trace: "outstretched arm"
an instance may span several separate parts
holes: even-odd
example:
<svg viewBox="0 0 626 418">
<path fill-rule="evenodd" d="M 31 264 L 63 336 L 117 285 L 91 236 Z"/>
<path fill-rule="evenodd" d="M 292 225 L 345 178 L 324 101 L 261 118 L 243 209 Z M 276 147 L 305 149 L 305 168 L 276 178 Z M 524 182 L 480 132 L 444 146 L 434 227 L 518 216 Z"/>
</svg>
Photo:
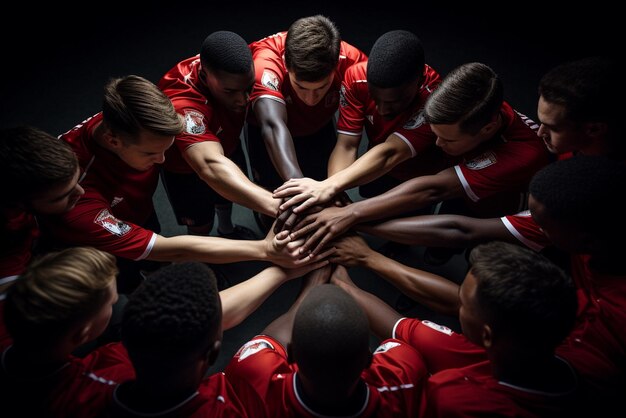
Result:
<svg viewBox="0 0 626 418">
<path fill-rule="evenodd" d="M 277 198 L 289 198 L 289 200 L 281 204 L 280 210 L 284 210 L 295 205 L 294 212 L 300 213 L 315 205 L 326 204 L 338 193 L 353 187 L 367 183 L 378 178 L 389 171 L 394 167 L 412 156 L 412 149 L 401 139 L 395 135 L 391 135 L 384 143 L 377 145 L 368 151 L 349 166 L 337 172 L 325 180 L 319 182 L 309 179 L 291 179 L 274 191 L 273 196 Z"/>
<path fill-rule="evenodd" d="M 283 180 L 303 177 L 302 172 L 298 162 L 292 137 L 287 127 L 287 112 L 285 104 L 266 98 L 261 98 L 254 102 L 253 109 L 261 127 L 261 134 L 264 141 L 273 164 L 279 174 Z"/>
<path fill-rule="evenodd" d="M 402 316 L 381 299 L 376 296 L 357 287 L 349 276 L 344 266 L 337 265 L 331 277 L 331 283 L 341 287 L 355 299 L 361 308 L 365 311 L 369 321 L 370 328 L 375 335 L 382 340 L 392 337 L 393 327 Z"/>
<path fill-rule="evenodd" d="M 224 155 L 223 149 L 220 143 L 211 141 L 206 141 L 188 147 L 183 154 L 185 159 L 198 175 L 212 188 L 228 200 L 273 217 L 277 215 L 280 200 L 274 199 L 268 191 L 253 183 L 240 169 L 234 162 Z"/>
<path fill-rule="evenodd" d="M 332 270 L 330 265 L 327 265 L 311 272 L 303 279 L 301 291 L 293 304 L 288 311 L 274 320 L 264 329 L 263 333 L 277 339 L 285 348 L 291 340 L 294 318 L 297 311 L 300 305 L 310 290 L 317 286 L 328 282 Z"/>
<path fill-rule="evenodd" d="M 320 268 L 328 264 L 328 261 L 320 261 L 297 269 L 286 270 L 279 267 L 274 266 L 267 268 L 256 275 L 234 286 L 221 291 L 220 294 L 223 315 L 222 322 L 223 329 L 229 329 L 239 324 L 244 320 L 262 304 L 280 285 L 289 280 L 306 274 L 313 270 Z"/>
<path fill-rule="evenodd" d="M 385 256 L 371 249 L 361 237 L 356 235 L 350 235 L 334 242 L 335 253 L 331 258 L 331 262 L 347 266 L 359 266 L 368 268 L 388 281 L 409 297 L 436 312 L 452 316 L 458 316 L 459 302 L 459 285 L 441 276 L 407 266 Z"/>
<path fill-rule="evenodd" d="M 355 230 L 373 235 L 404 244 L 426 246 L 451 247 L 467 247 L 491 240 L 498 240 L 516 244 L 520 242 L 512 235 L 499 218 L 490 218 L 486 219 L 474 218 L 458 215 L 424 215 L 397 219 L 375 224 L 361 224 L 353 226 Z"/>
</svg>

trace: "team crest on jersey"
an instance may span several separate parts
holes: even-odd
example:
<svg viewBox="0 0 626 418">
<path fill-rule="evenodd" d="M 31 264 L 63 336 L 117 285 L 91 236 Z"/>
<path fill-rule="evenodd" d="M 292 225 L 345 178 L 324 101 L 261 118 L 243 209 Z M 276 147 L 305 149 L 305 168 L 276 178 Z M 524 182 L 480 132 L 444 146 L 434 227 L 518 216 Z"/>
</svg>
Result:
<svg viewBox="0 0 626 418">
<path fill-rule="evenodd" d="M 192 110 L 185 110 L 184 113 L 185 125 L 185 129 L 186 133 L 197 135 L 202 134 L 206 132 L 206 128 L 204 120 L 204 115 L 198 111 Z"/>
<path fill-rule="evenodd" d="M 250 356 L 266 348 L 270 349 L 274 349 L 273 345 L 268 341 L 263 339 L 257 339 L 248 342 L 242 346 L 239 350 L 235 355 L 235 357 L 238 357 L 238 361 L 241 361 Z"/>
<path fill-rule="evenodd" d="M 341 107 L 343 107 L 347 106 L 347 101 L 345 97 L 345 87 L 343 84 L 340 88 L 340 92 L 339 103 Z"/>
<path fill-rule="evenodd" d="M 99 213 L 94 220 L 94 224 L 95 223 L 100 225 L 113 234 L 118 236 L 122 236 L 126 234 L 131 230 L 131 226 L 120 220 L 110 213 L 108 209 L 102 209 Z"/>
<path fill-rule="evenodd" d="M 122 202 L 124 198 L 122 197 L 114 197 L 114 198 L 111 203 L 110 207 L 113 207 Z"/>
<path fill-rule="evenodd" d="M 388 341 L 378 346 L 374 353 L 375 354 L 383 353 L 388 351 L 391 349 L 401 345 L 400 343 L 391 341 Z"/>
<path fill-rule="evenodd" d="M 419 112 L 415 114 L 407 121 L 403 127 L 403 129 L 411 130 L 416 129 L 423 125 L 425 122 L 425 118 L 423 112 L 423 110 L 420 110 Z"/>
<path fill-rule="evenodd" d="M 422 324 L 431 328 L 439 332 L 446 334 L 450 336 L 452 335 L 452 330 L 449 328 L 427 320 L 422 320 Z"/>
<path fill-rule="evenodd" d="M 496 155 L 492 152 L 486 152 L 476 157 L 471 160 L 467 161 L 465 164 L 468 169 L 475 170 L 480 170 L 492 165 L 496 163 L 497 161 Z"/>
<path fill-rule="evenodd" d="M 265 87 L 275 91 L 279 91 L 280 87 L 280 82 L 277 75 L 272 71 L 266 68 L 263 72 L 261 79 L 261 84 Z"/>
</svg>

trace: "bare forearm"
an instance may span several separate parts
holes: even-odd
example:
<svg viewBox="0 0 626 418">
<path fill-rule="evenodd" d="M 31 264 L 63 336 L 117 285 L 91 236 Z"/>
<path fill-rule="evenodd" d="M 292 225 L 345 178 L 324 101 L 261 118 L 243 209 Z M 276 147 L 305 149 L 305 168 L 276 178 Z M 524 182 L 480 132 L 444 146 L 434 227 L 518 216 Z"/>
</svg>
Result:
<svg viewBox="0 0 626 418">
<path fill-rule="evenodd" d="M 223 314 L 222 323 L 224 330 L 229 329 L 239 324 L 244 320 L 260 306 L 287 278 L 285 273 L 279 268 L 275 267 L 269 267 L 251 278 L 232 287 L 224 290 L 220 292 Z"/>
<path fill-rule="evenodd" d="M 328 169 L 328 178 L 340 171 L 348 167 L 357 160 L 358 146 L 354 146 L 353 144 L 344 145 L 339 142 L 341 138 L 340 137 L 329 158 Z"/>
<path fill-rule="evenodd" d="M 211 263 L 228 263 L 240 261 L 261 260 L 266 260 L 268 256 L 264 241 L 251 241 L 233 240 L 215 237 L 206 237 L 187 235 L 170 237 L 157 236 L 155 243 L 147 259 L 158 261 L 169 261 L 173 262 L 190 261 L 197 261 Z"/>
<path fill-rule="evenodd" d="M 291 178 L 300 178 L 304 176 L 299 165 L 292 137 L 286 126 L 281 124 L 269 125 L 262 126 L 261 132 L 271 160 L 278 173 L 281 177 L 285 181 Z"/>
<path fill-rule="evenodd" d="M 374 252 L 364 260 L 364 266 L 377 273 L 395 286 L 408 296 L 425 306 L 437 312 L 448 315 L 457 316 L 459 304 L 458 293 L 459 286 L 455 283 L 440 276 L 427 272 L 409 267 L 386 257 L 379 253 Z"/>
</svg>

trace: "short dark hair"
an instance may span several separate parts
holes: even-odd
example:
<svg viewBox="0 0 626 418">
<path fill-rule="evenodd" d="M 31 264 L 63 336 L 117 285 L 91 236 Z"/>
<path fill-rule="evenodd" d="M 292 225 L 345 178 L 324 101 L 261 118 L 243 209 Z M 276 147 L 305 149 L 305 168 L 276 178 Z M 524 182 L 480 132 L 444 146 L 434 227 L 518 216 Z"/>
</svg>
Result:
<svg viewBox="0 0 626 418">
<path fill-rule="evenodd" d="M 184 123 L 182 119 L 176 112 L 169 98 L 153 83 L 142 77 L 133 75 L 123 77 L 110 80 L 105 87 L 103 101 L 103 119 L 107 126 L 115 133 L 124 133 L 129 135 L 131 143 L 142 129 L 164 136 L 180 134 L 184 128 Z"/>
<path fill-rule="evenodd" d="M 3 180 L 3 188 L 0 200 L 2 206 L 7 204 L 22 203 L 37 194 L 47 190 L 51 187 L 68 182 L 74 177 L 78 168 L 78 159 L 68 144 L 41 130 L 27 126 L 22 126 L 0 130 L 0 176 Z"/>
<path fill-rule="evenodd" d="M 296 20 L 288 30 L 285 45 L 285 61 L 287 69 L 294 72 L 297 78 L 302 81 L 315 82 L 329 76 L 335 69 L 339 59 L 341 40 L 338 29 L 331 20 L 321 15 L 316 15 Z"/>
<path fill-rule="evenodd" d="M 553 68 L 541 78 L 539 86 L 539 93 L 546 101 L 563 106 L 566 112 L 565 117 L 576 123 L 591 121 L 600 121 L 610 123 L 616 123 L 618 118 L 622 118 L 622 111 L 620 107 L 614 105 L 614 97 L 619 97 L 615 90 L 622 83 L 616 83 L 620 78 L 617 74 L 617 67 L 614 61 L 606 57 L 597 56 L 564 63 Z"/>
<path fill-rule="evenodd" d="M 219 71 L 223 71 L 233 74 L 246 74 L 251 70 L 253 63 L 252 55 L 247 43 L 243 38 L 234 32 L 226 31 L 216 31 L 207 36 L 202 44 L 200 52 L 200 58 L 202 66 L 210 70 Z"/>
<path fill-rule="evenodd" d="M 470 271 L 477 281 L 476 295 L 479 308 L 492 328 L 500 335 L 504 334 L 512 336 L 525 348 L 539 347 L 542 343 L 544 348 L 553 349 L 569 334 L 575 323 L 577 307 L 576 289 L 572 280 L 564 271 L 540 254 L 517 245 L 501 242 L 492 242 L 476 246 L 470 254 Z"/>
<path fill-rule="evenodd" d="M 458 124 L 462 131 L 473 135 L 489 123 L 500 110 L 503 100 L 503 86 L 497 74 L 487 65 L 477 62 L 464 64 L 451 71 L 444 79 L 440 85 L 429 97 L 425 105 L 424 114 L 428 124 Z"/>
<path fill-rule="evenodd" d="M 331 284 L 326 284 L 313 288 L 299 307 L 294 319 L 291 346 L 300 371 L 310 379 L 316 382 L 357 379 L 363 369 L 363 364 L 359 360 L 364 358 L 364 352 L 369 352 L 369 338 L 370 334 L 368 321 L 366 315 L 353 298 L 343 290 Z"/>
<path fill-rule="evenodd" d="M 419 38 L 413 33 L 403 30 L 394 30 L 384 34 L 377 39 L 372 48 L 369 57 L 367 65 L 367 81 L 373 85 L 380 88 L 389 88 L 401 86 L 402 84 L 419 79 L 424 73 L 425 59 L 423 46 Z"/>
<path fill-rule="evenodd" d="M 151 274 L 130 296 L 124 311 L 122 321 L 122 340 L 135 367 L 171 366 L 184 363 L 191 357 L 208 349 L 215 340 L 217 331 L 220 327 L 222 314 L 214 273 L 204 264 L 197 262 L 188 262 L 166 266 Z"/>
<path fill-rule="evenodd" d="M 577 227 L 586 232 L 592 233 L 595 237 L 617 238 L 621 239 L 622 234 L 626 232 L 626 228 L 621 220 L 623 216 L 623 208 L 611 202 L 616 192 L 620 193 L 626 190 L 626 166 L 621 162 L 613 160 L 606 156 L 588 156 L 580 155 L 569 159 L 554 162 L 546 166 L 536 173 L 531 180 L 529 187 L 529 191 L 533 198 L 542 204 L 550 217 Z"/>
</svg>

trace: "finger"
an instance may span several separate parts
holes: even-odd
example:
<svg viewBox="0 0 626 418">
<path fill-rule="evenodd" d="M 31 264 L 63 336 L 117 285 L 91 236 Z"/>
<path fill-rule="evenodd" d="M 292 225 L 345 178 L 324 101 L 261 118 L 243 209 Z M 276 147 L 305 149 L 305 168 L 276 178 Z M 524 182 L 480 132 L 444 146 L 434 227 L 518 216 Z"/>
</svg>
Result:
<svg viewBox="0 0 626 418">
<path fill-rule="evenodd" d="M 323 259 L 328 257 L 336 253 L 336 248 L 332 247 L 328 248 L 322 252 L 318 253 L 320 254 L 313 255 L 312 259 Z"/>
<path fill-rule="evenodd" d="M 292 240 L 294 240 L 299 239 L 308 235 L 313 231 L 315 227 L 315 223 L 311 223 L 302 227 L 301 228 L 296 230 L 291 233 Z M 306 242 L 307 242 L 309 238 L 307 238 L 303 244 L 303 246 L 306 246 Z"/>
<path fill-rule="evenodd" d="M 305 200 L 298 206 L 293 209 L 294 213 L 299 214 L 305 212 L 310 208 L 314 206 L 318 203 L 318 199 L 313 197 L 310 197 L 306 200 Z"/>
<path fill-rule="evenodd" d="M 319 247 L 319 242 L 325 237 L 326 233 L 324 229 L 318 229 L 307 237 L 305 243 L 301 246 L 301 251 L 306 252 L 311 252 L 314 256 L 315 254 L 311 249 Z M 314 230 L 313 225 L 309 226 L 310 230 L 312 231 Z"/>
<path fill-rule="evenodd" d="M 281 211 L 285 211 L 293 206 L 296 206 L 309 199 L 309 196 L 305 194 L 296 194 L 291 197 L 291 198 L 280 205 L 279 208 Z M 277 194 L 276 197 L 280 197 Z M 295 207 L 294 210 L 295 212 Z"/>
<path fill-rule="evenodd" d="M 294 182 L 297 187 L 297 180 L 291 179 L 289 179 L 280 186 L 273 191 L 273 193 L 275 193 L 286 189 L 292 187 L 294 187 Z"/>
<path fill-rule="evenodd" d="M 292 241 L 292 239 L 289 231 L 285 230 L 286 231 L 282 231 L 275 235 L 275 238 L 279 246 L 283 247 Z"/>
<path fill-rule="evenodd" d="M 292 211 L 290 211 L 290 215 L 284 223 L 283 229 L 290 230 L 292 230 L 294 226 L 297 222 L 299 219 L 297 214 Z"/>
<path fill-rule="evenodd" d="M 319 242 L 311 252 L 314 255 L 321 251 L 334 237 L 335 235 L 332 231 L 328 231 Z M 304 244 L 307 245 L 307 243 Z"/>
<path fill-rule="evenodd" d="M 278 234 L 278 233 L 286 230 L 289 228 L 285 228 L 285 222 L 289 217 L 291 215 L 292 211 L 287 211 L 289 212 L 281 212 L 277 218 L 276 219 L 274 227 L 274 233 Z"/>
</svg>

